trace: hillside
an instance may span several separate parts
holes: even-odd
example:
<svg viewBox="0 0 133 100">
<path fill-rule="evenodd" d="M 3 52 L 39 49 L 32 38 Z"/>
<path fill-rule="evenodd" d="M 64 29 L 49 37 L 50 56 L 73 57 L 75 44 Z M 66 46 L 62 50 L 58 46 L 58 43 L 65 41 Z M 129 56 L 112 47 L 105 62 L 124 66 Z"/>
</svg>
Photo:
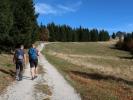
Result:
<svg viewBox="0 0 133 100">
<path fill-rule="evenodd" d="M 132 100 L 133 98 L 133 75 L 132 77 L 133 70 L 132 61 L 133 63 L 132 56 L 129 52 L 127 52 L 118 50 L 113 48 L 113 45 L 108 42 L 92 42 L 88 43 L 54 43 L 47 45 L 45 51 L 44 49 L 44 53 L 49 62 L 53 64 L 66 79 L 70 82 L 72 86 L 74 86 L 76 90 L 80 93 L 83 100 L 109 100 L 107 99 L 116 100 Z"/>
</svg>

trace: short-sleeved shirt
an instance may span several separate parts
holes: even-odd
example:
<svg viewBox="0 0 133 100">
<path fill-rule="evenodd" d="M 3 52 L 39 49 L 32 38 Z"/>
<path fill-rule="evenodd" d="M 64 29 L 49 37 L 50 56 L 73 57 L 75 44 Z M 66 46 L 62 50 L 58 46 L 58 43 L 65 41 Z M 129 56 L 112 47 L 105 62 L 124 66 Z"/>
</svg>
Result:
<svg viewBox="0 0 133 100">
<path fill-rule="evenodd" d="M 25 53 L 23 49 L 17 49 L 15 52 L 15 59 L 18 60 L 23 60 L 24 59 L 24 55 Z"/>
</svg>

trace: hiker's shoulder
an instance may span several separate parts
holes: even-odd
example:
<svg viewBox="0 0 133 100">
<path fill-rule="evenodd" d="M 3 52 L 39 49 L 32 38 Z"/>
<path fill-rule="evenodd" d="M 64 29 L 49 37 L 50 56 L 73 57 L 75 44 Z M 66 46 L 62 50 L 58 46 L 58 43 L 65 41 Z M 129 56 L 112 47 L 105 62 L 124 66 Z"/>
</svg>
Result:
<svg viewBox="0 0 133 100">
<path fill-rule="evenodd" d="M 29 48 L 29 52 L 31 50 L 33 50 L 33 48 Z"/>
<path fill-rule="evenodd" d="M 25 54 L 25 50 L 23 49 L 18 49 L 18 53 L 19 52 L 23 54 Z"/>
<path fill-rule="evenodd" d="M 19 49 L 15 49 L 15 53 L 17 53 Z"/>
<path fill-rule="evenodd" d="M 29 48 L 28 52 L 34 51 L 33 50 L 33 48 Z"/>
</svg>

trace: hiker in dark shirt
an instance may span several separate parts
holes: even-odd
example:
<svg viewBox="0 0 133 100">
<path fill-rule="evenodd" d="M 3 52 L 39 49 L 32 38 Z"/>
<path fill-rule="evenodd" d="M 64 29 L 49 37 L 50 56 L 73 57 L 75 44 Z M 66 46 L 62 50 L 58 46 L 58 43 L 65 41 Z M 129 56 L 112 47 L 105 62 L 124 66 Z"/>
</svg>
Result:
<svg viewBox="0 0 133 100">
<path fill-rule="evenodd" d="M 16 65 L 16 80 L 21 81 L 22 79 L 23 69 L 24 65 L 26 62 L 26 56 L 24 50 L 24 46 L 22 45 L 20 45 L 19 48 L 17 48 L 14 54 L 13 61 Z"/>
</svg>

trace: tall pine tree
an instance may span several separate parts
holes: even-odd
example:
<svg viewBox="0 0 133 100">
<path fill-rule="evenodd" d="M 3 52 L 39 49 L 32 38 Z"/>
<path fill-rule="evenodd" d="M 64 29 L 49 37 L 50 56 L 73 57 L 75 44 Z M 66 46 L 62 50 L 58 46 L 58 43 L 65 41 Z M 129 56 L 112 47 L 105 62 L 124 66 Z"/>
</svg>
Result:
<svg viewBox="0 0 133 100">
<path fill-rule="evenodd" d="M 35 13 L 34 4 L 32 0 L 12 0 L 12 4 L 13 20 L 13 26 L 10 32 L 10 33 L 12 36 L 14 41 L 14 45 L 21 44 L 25 44 L 23 45 L 28 46 L 32 43 L 36 41 L 39 35 L 38 32 L 39 31 L 38 28 L 39 28 L 37 22 L 37 15 Z"/>
<path fill-rule="evenodd" d="M 10 0 L 0 0 L 0 49 L 2 49 L 7 50 L 11 48 L 11 44 L 13 40 L 12 39 L 9 35 L 9 32 L 12 27 L 13 23 L 13 15 L 11 11 L 11 4 Z"/>
</svg>

